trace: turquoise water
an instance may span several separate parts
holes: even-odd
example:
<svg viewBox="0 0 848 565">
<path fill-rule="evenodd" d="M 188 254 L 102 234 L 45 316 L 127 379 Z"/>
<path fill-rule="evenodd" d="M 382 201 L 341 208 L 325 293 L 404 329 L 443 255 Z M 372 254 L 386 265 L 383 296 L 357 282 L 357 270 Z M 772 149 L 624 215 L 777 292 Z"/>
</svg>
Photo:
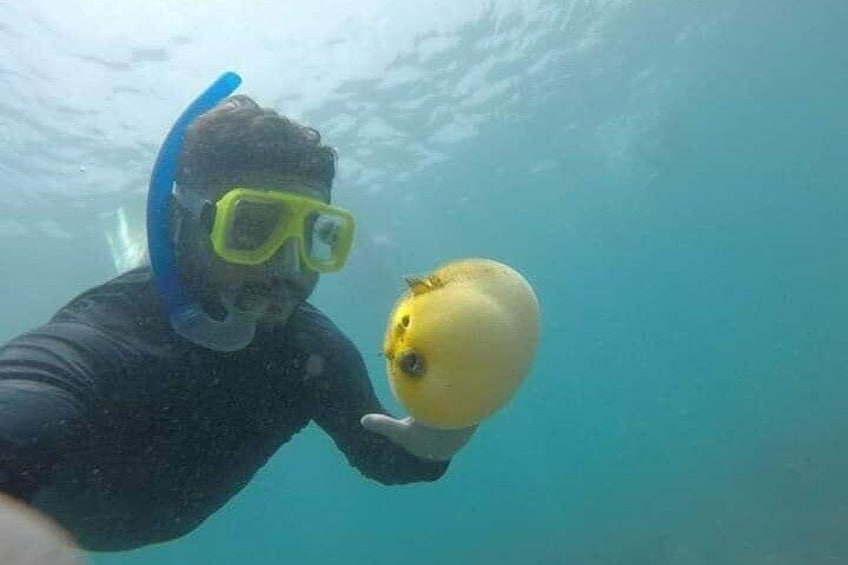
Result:
<svg viewBox="0 0 848 565">
<path fill-rule="evenodd" d="M 33 327 L 79 290 L 113 276 L 122 254 L 114 248 L 119 207 L 137 225 L 148 172 L 160 138 L 184 104 L 223 69 L 238 70 L 246 80 L 240 90 L 319 129 L 341 155 L 335 200 L 356 212 L 361 228 L 349 269 L 323 279 L 314 300 L 359 344 L 381 399 L 396 412 L 378 355 L 384 322 L 405 274 L 425 272 L 446 259 L 474 255 L 496 258 L 519 268 L 535 286 L 543 308 L 542 344 L 532 373 L 512 402 L 484 425 L 439 483 L 389 488 L 367 481 L 347 466 L 326 436 L 310 427 L 282 449 L 234 501 L 185 539 L 124 554 L 90 556 L 95 565 L 224 563 L 789 564 L 848 563 L 848 380 L 846 269 L 848 141 L 848 4 L 839 0 L 486 2 L 316 3 L 309 8 L 281 8 L 263 1 L 249 9 L 221 0 L 200 12 L 153 2 L 142 8 L 41 1 L 25 8 L 0 3 L 0 77 L 6 94 L 0 102 L 0 168 L 7 180 L 0 211 L 2 337 Z"/>
</svg>

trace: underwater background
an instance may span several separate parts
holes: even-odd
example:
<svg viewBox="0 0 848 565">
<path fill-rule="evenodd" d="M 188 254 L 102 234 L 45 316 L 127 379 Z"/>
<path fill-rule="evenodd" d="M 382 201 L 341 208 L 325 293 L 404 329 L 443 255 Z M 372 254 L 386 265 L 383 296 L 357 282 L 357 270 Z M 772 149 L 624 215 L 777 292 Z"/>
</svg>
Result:
<svg viewBox="0 0 848 565">
<path fill-rule="evenodd" d="M 406 275 L 424 273 L 450 258 L 481 255 L 506 262 L 527 275 L 542 302 L 542 340 L 533 371 L 509 405 L 487 421 L 439 482 L 387 488 L 362 478 L 314 425 L 293 438 L 231 503 L 183 539 L 126 553 L 90 555 L 94 565 L 247 564 L 801 564 L 848 563 L 848 191 L 848 3 L 843 0 L 469 0 L 272 2 L 223 0 L 168 2 L 0 0 L 0 310 L 3 341 L 41 323 L 73 296 L 142 259 L 144 197 L 157 147 L 179 112 L 222 71 L 235 70 L 245 79 L 239 91 L 317 129 L 340 154 L 334 201 L 356 213 L 359 232 L 348 268 L 323 278 L 313 299 L 360 347 L 381 400 L 397 414 L 379 354 L 385 321 Z"/>
</svg>

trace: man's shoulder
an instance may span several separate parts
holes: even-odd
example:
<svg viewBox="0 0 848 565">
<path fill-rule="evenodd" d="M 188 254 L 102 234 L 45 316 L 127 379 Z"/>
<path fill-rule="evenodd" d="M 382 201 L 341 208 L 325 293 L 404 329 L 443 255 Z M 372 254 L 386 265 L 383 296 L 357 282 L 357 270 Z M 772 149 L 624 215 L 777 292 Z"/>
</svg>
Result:
<svg viewBox="0 0 848 565">
<path fill-rule="evenodd" d="M 150 267 L 142 267 L 120 275 L 102 284 L 86 290 L 72 299 L 53 316 L 50 322 L 75 322 L 105 329 L 111 328 L 122 332 L 136 333 L 147 328 L 160 330 L 164 320 Z"/>
<path fill-rule="evenodd" d="M 341 366 L 348 366 L 360 362 L 361 357 L 358 349 L 348 336 L 322 311 L 310 303 L 304 303 L 293 313 L 285 330 L 299 349 L 309 354 L 319 356 Z"/>
<path fill-rule="evenodd" d="M 63 307 L 46 323 L 14 338 L 0 348 L 0 362 L 4 376 L 13 375 L 20 380 L 45 380 L 43 374 L 49 374 L 51 382 L 63 382 L 73 389 L 86 390 L 102 378 L 111 377 L 130 366 L 143 368 L 148 365 L 132 365 L 142 359 L 146 362 L 163 357 L 167 351 L 163 346 L 162 317 L 159 313 L 157 299 L 149 297 L 151 284 L 147 281 L 143 272 L 131 272 L 83 292 Z M 156 311 L 145 314 L 145 309 Z"/>
</svg>

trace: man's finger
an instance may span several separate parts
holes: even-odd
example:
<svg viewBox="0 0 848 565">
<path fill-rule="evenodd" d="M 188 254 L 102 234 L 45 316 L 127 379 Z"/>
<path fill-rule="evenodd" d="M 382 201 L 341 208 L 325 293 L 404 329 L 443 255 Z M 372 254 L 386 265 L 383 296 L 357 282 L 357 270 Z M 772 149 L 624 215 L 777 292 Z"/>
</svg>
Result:
<svg viewBox="0 0 848 565">
<path fill-rule="evenodd" d="M 407 424 L 404 422 L 383 414 L 367 414 L 361 418 L 361 424 L 368 430 L 386 437 L 393 440 L 397 440 L 406 429 Z"/>
</svg>

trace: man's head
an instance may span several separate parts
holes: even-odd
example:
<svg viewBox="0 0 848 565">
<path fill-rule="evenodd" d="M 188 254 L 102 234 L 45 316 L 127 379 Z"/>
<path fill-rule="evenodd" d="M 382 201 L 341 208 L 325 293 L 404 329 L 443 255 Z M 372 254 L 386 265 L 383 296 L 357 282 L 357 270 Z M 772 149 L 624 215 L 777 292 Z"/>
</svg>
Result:
<svg viewBox="0 0 848 565">
<path fill-rule="evenodd" d="M 213 232 L 222 231 L 221 222 L 228 217 L 221 213 L 225 195 L 234 195 L 234 189 L 247 189 L 240 193 L 281 198 L 290 196 L 306 198 L 295 202 L 329 203 L 335 168 L 336 154 L 332 148 L 322 145 L 318 131 L 297 124 L 269 109 L 260 108 L 251 98 L 242 95 L 229 98 L 199 118 L 187 129 L 180 158 L 176 181 L 178 188 L 174 218 L 174 236 L 180 272 L 188 287 L 198 298 L 211 315 L 222 315 L 228 309 L 250 314 L 258 319 L 273 322 L 283 322 L 293 309 L 310 295 L 318 281 L 318 272 L 304 258 L 304 238 L 288 238 L 261 261 L 241 261 L 235 245 L 223 250 L 213 244 Z M 270 209 L 251 211 L 249 207 L 263 208 L 256 203 L 238 201 L 231 206 L 236 221 L 226 225 L 246 233 L 262 233 Z M 186 205 L 187 199 L 204 204 L 202 208 Z M 304 225 L 311 220 L 301 218 Z"/>
</svg>

